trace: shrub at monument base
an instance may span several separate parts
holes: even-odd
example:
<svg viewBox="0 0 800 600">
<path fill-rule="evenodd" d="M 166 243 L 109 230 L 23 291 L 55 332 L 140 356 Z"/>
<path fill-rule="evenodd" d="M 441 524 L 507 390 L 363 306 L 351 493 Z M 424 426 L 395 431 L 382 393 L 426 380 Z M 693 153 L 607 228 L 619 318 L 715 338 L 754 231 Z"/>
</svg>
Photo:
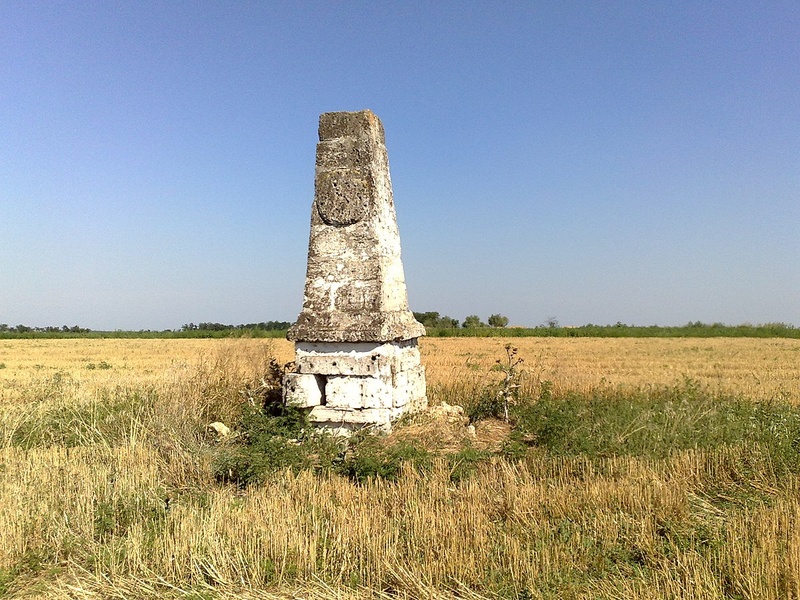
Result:
<svg viewBox="0 0 800 600">
<path fill-rule="evenodd" d="M 655 364 L 678 361 L 674 352 L 705 358 L 670 383 L 585 384 L 593 361 L 586 361 L 572 390 L 564 374 L 542 366 L 550 358 L 520 347 L 525 367 L 518 400 L 509 407 L 509 425 L 488 411 L 474 422 L 475 436 L 467 435 L 464 422 L 422 415 L 398 422 L 391 436 L 340 441 L 308 434 L 300 414 L 264 412 L 270 360 L 259 340 L 207 341 L 202 357 L 192 339 L 163 349 L 151 340 L 149 354 L 163 353 L 160 369 L 136 358 L 138 341 L 63 346 L 63 356 L 21 340 L 2 347 L 0 433 L 0 592 L 13 597 L 224 598 L 791 598 L 800 595 L 800 470 L 797 463 L 800 420 L 796 391 L 797 362 L 774 360 L 792 346 L 747 346 L 774 368 L 773 392 L 756 400 L 704 379 L 706 362 L 718 372 L 736 372 L 721 346 L 715 353 L 678 344 L 630 346 Z M 502 374 L 489 369 L 504 349 L 502 345 L 437 348 L 438 360 L 427 363 L 435 383 L 429 391 L 432 405 L 461 404 L 471 414 L 483 393 L 495 394 Z M 239 453 L 258 467 L 244 475 L 220 476 L 222 462 Z M 609 378 L 627 346 L 618 344 L 616 356 L 604 348 Z M 224 422 L 232 433 L 223 439 L 205 428 L 211 422 Z M 578 346 L 562 348 L 564 366 Z M 111 369 L 85 369 L 85 364 L 103 362 Z M 440 440 L 430 434 L 432 423 L 441 430 Z M 632 359 L 623 365 L 626 371 L 639 368 Z M 760 362 L 747 359 L 751 374 Z"/>
</svg>

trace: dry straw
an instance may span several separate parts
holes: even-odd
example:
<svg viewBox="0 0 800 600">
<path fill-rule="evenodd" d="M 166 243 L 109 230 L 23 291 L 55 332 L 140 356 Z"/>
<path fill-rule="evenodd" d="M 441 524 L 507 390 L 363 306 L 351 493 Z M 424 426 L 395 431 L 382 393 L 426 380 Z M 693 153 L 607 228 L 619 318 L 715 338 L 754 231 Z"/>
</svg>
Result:
<svg viewBox="0 0 800 600">
<path fill-rule="evenodd" d="M 359 486 L 342 477 L 282 472 L 260 486 L 243 489 L 215 483 L 210 465 L 217 444 L 204 428 L 212 417 L 236 421 L 242 386 L 257 380 L 272 353 L 286 358 L 292 349 L 279 342 L 191 340 L 3 341 L 2 400 L 0 411 L 0 588 L 10 595 L 73 598 L 229 597 L 234 598 L 541 598 L 558 596 L 580 598 L 800 598 L 800 479 L 775 468 L 769 456 L 747 443 L 705 451 L 687 450 L 662 460 L 627 457 L 554 457 L 532 450 L 521 464 L 496 458 L 480 465 L 474 475 L 453 483 L 451 463 L 440 458 L 428 472 L 405 468 L 397 482 L 371 480 Z M 797 340 L 535 340 L 519 340 L 519 350 L 537 381 L 549 380 L 562 389 L 671 383 L 683 375 L 755 398 L 798 398 Z M 502 353 L 503 339 L 425 340 L 423 350 L 433 388 L 479 386 L 497 376 L 489 367 Z"/>
</svg>

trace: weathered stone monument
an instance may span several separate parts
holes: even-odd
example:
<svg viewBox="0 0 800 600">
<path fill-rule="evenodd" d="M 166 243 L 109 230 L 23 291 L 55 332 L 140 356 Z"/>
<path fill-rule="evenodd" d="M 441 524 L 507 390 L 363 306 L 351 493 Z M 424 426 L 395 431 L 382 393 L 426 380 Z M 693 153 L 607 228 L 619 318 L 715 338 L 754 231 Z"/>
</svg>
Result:
<svg viewBox="0 0 800 600">
<path fill-rule="evenodd" d="M 310 410 L 309 418 L 315 425 L 345 433 L 368 425 L 389 431 L 393 420 L 407 412 L 427 407 L 424 367 L 420 363 L 417 340 L 426 330 L 409 312 L 383 126 L 372 111 L 323 113 L 319 121 L 319 140 L 316 153 L 315 198 L 313 202 L 303 309 L 286 337 L 295 342 L 295 372 L 286 374 L 283 391 L 286 402 Z"/>
</svg>

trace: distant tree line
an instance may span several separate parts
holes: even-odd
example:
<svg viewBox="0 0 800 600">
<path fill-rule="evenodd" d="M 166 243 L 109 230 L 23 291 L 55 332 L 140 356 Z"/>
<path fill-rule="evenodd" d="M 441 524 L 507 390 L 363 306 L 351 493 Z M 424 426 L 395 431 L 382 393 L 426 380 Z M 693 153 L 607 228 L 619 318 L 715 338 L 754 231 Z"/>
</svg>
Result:
<svg viewBox="0 0 800 600">
<path fill-rule="evenodd" d="M 556 320 L 552 318 L 544 324 L 532 328 L 520 327 L 495 327 L 479 326 L 463 328 L 427 328 L 427 336 L 439 337 L 467 336 L 484 337 L 500 336 L 505 337 L 663 337 L 707 338 L 716 337 L 787 338 L 800 339 L 800 329 L 791 324 L 779 323 L 728 325 L 717 323 L 708 324 L 697 321 L 681 326 L 661 326 L 655 325 L 645 326 L 629 325 L 621 322 L 605 325 L 560 326 Z"/>
<path fill-rule="evenodd" d="M 268 322 L 251 323 L 247 324 L 231 325 L 219 323 L 203 322 L 197 324 L 191 323 L 185 324 L 181 327 L 181 331 L 187 332 L 192 331 L 219 331 L 242 330 L 265 331 L 279 331 L 289 329 L 291 323 L 280 321 L 266 321 Z"/>
<path fill-rule="evenodd" d="M 282 337 L 291 324 L 284 321 L 268 321 L 263 322 L 235 325 L 229 325 L 218 323 L 191 323 L 183 325 L 181 329 L 169 329 L 160 331 L 148 330 L 131 331 L 127 330 L 100 331 L 78 326 L 59 326 L 36 327 L 24 325 L 11 326 L 0 322 L 0 338 L 51 338 L 74 337 L 107 338 L 193 338 L 216 337 L 239 337 L 243 336 L 260 337 Z"/>
<path fill-rule="evenodd" d="M 416 320 L 427 328 L 457 328 L 459 325 L 459 321 L 448 316 L 440 316 L 440 312 L 414 312 L 413 314 Z"/>
<path fill-rule="evenodd" d="M 476 315 L 470 315 L 465 318 L 462 325 L 457 319 L 446 316 L 440 316 L 440 312 L 414 312 L 413 314 L 416 319 L 427 328 L 436 329 L 456 329 L 460 326 L 465 329 L 470 329 L 487 327 L 496 328 L 502 328 L 507 326 L 509 322 L 508 318 L 499 314 L 494 314 L 490 316 L 487 323 L 482 322 L 480 318 Z"/>
<path fill-rule="evenodd" d="M 10 326 L 4 323 L 0 323 L 0 333 L 20 333 L 20 334 L 37 332 L 46 333 L 87 333 L 91 332 L 91 329 L 81 327 L 77 325 L 70 327 L 66 325 L 60 327 L 56 326 L 38 327 L 32 327 L 24 325 Z"/>
<path fill-rule="evenodd" d="M 800 327 L 784 323 L 777 323 L 728 325 L 718 322 L 710 324 L 696 321 L 680 326 L 638 326 L 618 322 L 606 325 L 589 324 L 578 326 L 562 326 L 555 317 L 550 317 L 542 324 L 535 327 L 508 327 L 508 319 L 500 314 L 491 315 L 485 324 L 477 315 L 469 315 L 462 322 L 437 312 L 414 312 L 415 318 L 426 327 L 427 335 L 435 337 L 465 336 L 496 337 L 679 337 L 696 338 L 719 337 L 786 338 L 800 339 Z M 0 338 L 50 338 L 73 337 L 106 338 L 166 338 L 255 337 L 283 337 L 291 323 L 283 321 L 269 321 L 258 323 L 227 325 L 219 323 L 190 323 L 183 325 L 180 330 L 98 331 L 78 326 L 58 326 L 36 327 L 21 325 L 11 326 L 0 322 Z"/>
</svg>

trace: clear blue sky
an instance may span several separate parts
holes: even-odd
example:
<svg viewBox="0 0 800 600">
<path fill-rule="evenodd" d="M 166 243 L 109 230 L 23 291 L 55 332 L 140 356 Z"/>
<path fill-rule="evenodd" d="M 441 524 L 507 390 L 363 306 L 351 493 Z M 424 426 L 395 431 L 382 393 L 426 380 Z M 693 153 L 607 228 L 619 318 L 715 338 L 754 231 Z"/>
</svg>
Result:
<svg viewBox="0 0 800 600">
<path fill-rule="evenodd" d="M 0 0 L 0 322 L 35 326 L 77 324 L 94 329 L 167 329 L 202 320 L 229 323 L 295 319 L 301 308 L 313 184 L 317 120 L 321 112 L 370 108 L 384 121 L 411 309 L 453 316 L 506 314 L 514 325 L 536 325 L 553 316 L 562 324 L 613 323 L 676 325 L 692 321 L 739 323 L 785 322 L 800 325 L 800 1 L 652 2 L 207 2 L 45 2 Z"/>
</svg>

